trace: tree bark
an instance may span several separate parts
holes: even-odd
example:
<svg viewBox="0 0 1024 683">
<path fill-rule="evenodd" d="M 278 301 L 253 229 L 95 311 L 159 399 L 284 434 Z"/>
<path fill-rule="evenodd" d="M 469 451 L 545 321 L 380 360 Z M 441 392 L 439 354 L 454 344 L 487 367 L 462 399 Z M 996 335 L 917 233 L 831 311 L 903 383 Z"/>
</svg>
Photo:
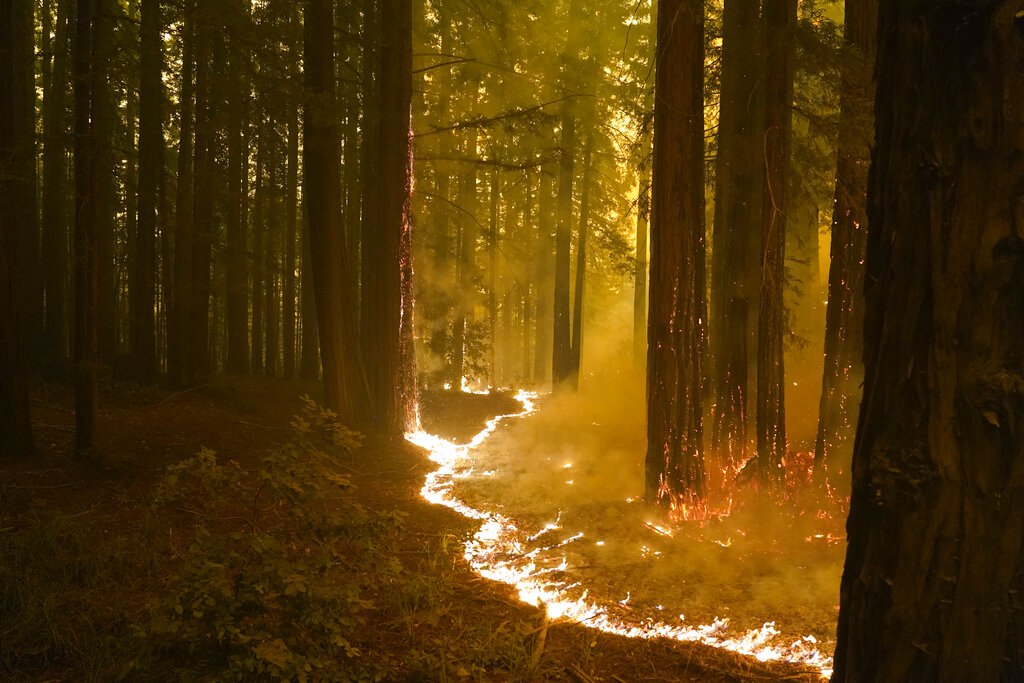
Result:
<svg viewBox="0 0 1024 683">
<path fill-rule="evenodd" d="M 763 119 L 763 84 L 760 79 L 759 40 L 759 0 L 725 0 L 723 12 L 723 37 L 721 77 L 721 98 L 715 192 L 710 328 L 715 396 L 712 418 L 711 447 L 727 470 L 741 464 L 747 455 L 748 440 L 746 424 L 749 399 L 748 349 L 755 347 L 757 327 L 752 317 L 758 309 L 760 267 L 754 246 L 760 243 L 760 209 L 764 169 L 763 141 L 759 134 Z"/>
<path fill-rule="evenodd" d="M 647 347 L 647 287 L 648 265 L 648 224 L 650 208 L 649 189 L 646 173 L 640 178 L 640 192 L 636 205 L 637 214 L 636 221 L 634 271 L 633 336 L 634 366 L 638 369 L 644 369 Z"/>
<path fill-rule="evenodd" d="M 247 265 L 248 241 L 242 215 L 249 198 L 243 194 L 243 176 L 249 173 L 248 152 L 244 145 L 243 110 L 248 107 L 250 86 L 242 68 L 245 50 L 244 44 L 235 31 L 229 35 L 228 75 L 227 112 L 225 129 L 227 152 L 227 194 L 225 198 L 225 231 L 226 319 L 227 347 L 226 371 L 241 374 L 249 372 L 249 275 Z M 242 26 L 247 14 L 241 1 L 233 0 L 229 7 L 230 15 L 236 24 Z"/>
<path fill-rule="evenodd" d="M 573 390 L 578 390 L 581 364 L 583 333 L 583 314 L 586 273 L 587 245 L 589 226 L 590 201 L 592 178 L 593 131 L 587 135 L 584 151 L 579 225 L 577 236 L 577 257 L 573 304 L 571 357 L 569 383 Z"/>
<path fill-rule="evenodd" d="M 156 293 L 155 284 L 156 262 L 156 227 L 158 195 L 164 163 L 162 104 L 163 100 L 161 31 L 160 0 L 141 0 L 140 52 L 139 128 L 138 151 L 139 156 L 138 211 L 135 240 L 134 278 L 130 292 L 131 302 L 131 332 L 130 339 L 134 378 L 142 385 L 153 384 L 157 375 L 156 332 Z"/>
<path fill-rule="evenodd" d="M 647 394 L 647 449 L 645 467 L 645 500 L 667 507 L 676 518 L 700 517 L 704 513 L 703 391 L 705 267 L 704 222 L 703 3 L 698 0 L 659 0 L 658 8 L 652 199 L 650 297 L 648 333 Z"/>
<path fill-rule="evenodd" d="M 846 4 L 844 37 L 846 50 L 841 95 L 840 130 L 834 205 L 832 219 L 831 262 L 829 274 L 824 356 L 824 367 L 815 453 L 815 476 L 849 471 L 862 376 L 864 260 L 867 234 L 866 197 L 870 147 L 873 141 L 872 71 L 874 66 L 878 0 L 860 0 Z"/>
<path fill-rule="evenodd" d="M 181 30 L 182 49 L 181 90 L 179 97 L 179 127 L 175 237 L 174 242 L 174 283 L 168 322 L 168 377 L 172 386 L 186 386 L 189 380 L 190 310 L 192 295 L 193 191 L 194 74 L 195 58 L 194 52 L 195 34 L 195 0 L 185 0 Z"/>
<path fill-rule="evenodd" d="M 1024 421 L 1024 244 L 1020 235 L 1024 219 L 1024 70 L 1023 29 L 1019 2 L 967 3 L 951 0 L 883 0 L 879 16 L 878 66 L 876 138 L 869 181 L 865 335 L 865 386 L 854 450 L 847 553 L 842 582 L 834 681 L 1014 681 L 1024 679 L 1024 612 L 1021 608 L 1024 550 L 1024 443 L 1019 432 Z"/>
<path fill-rule="evenodd" d="M 555 172 L 552 164 L 542 164 L 540 172 L 537 225 L 537 248 L 535 256 L 536 280 L 536 313 L 534 355 L 535 364 L 534 377 L 536 382 L 544 383 L 551 377 L 553 316 L 552 305 L 554 298 L 553 276 L 554 272 L 554 234 L 550 221 L 553 212 L 554 198 L 553 179 Z"/>
<path fill-rule="evenodd" d="M 52 48 L 52 67 L 45 88 L 43 103 L 43 176 L 42 199 L 42 253 L 46 255 L 47 267 L 42 269 L 45 305 L 43 340 L 43 356 L 49 361 L 68 357 L 67 281 L 69 266 L 68 242 L 67 159 L 68 140 L 67 115 L 68 56 L 70 47 L 71 22 L 69 18 L 71 0 L 58 0 L 56 23 Z"/>
<path fill-rule="evenodd" d="M 569 289 L 570 276 L 571 224 L 573 201 L 574 158 L 576 142 L 574 117 L 567 106 L 563 111 L 560 150 L 558 208 L 555 236 L 554 291 L 553 316 L 552 383 L 554 389 L 564 389 L 569 385 L 571 378 L 572 352 Z"/>
<path fill-rule="evenodd" d="M 34 88 L 31 92 L 25 87 L 24 78 L 32 76 L 31 64 L 27 70 L 18 49 L 27 38 L 22 33 L 28 30 L 28 39 L 31 46 L 31 2 L 18 1 L 0 4 L 0 381 L 0 457 L 30 455 L 34 449 L 23 345 L 23 326 L 21 317 L 25 314 L 18 291 L 20 274 L 11 257 L 15 254 L 15 241 L 18 234 L 31 234 L 36 216 L 26 216 L 25 203 L 18 198 L 26 191 L 25 184 L 28 179 L 18 174 L 23 168 L 27 150 L 21 118 L 28 98 L 34 103 Z M 28 27 L 22 20 L 26 11 L 30 19 Z M 21 224 L 30 220 L 28 228 Z M 30 153 L 29 160 L 35 162 Z M 34 182 L 34 162 L 32 176 Z"/>
<path fill-rule="evenodd" d="M 286 234 L 284 271 L 283 276 L 282 338 L 283 348 L 283 377 L 290 379 L 296 376 L 296 280 L 295 273 L 296 265 L 297 217 L 298 161 L 298 110 L 293 102 L 288 107 L 287 117 L 288 151 L 286 189 L 284 197 Z"/>
<path fill-rule="evenodd" d="M 764 187 L 762 199 L 762 268 L 758 327 L 757 394 L 757 449 L 761 476 L 774 487 L 782 484 L 785 475 L 783 462 L 787 448 L 785 425 L 785 405 L 784 338 L 786 327 L 784 298 L 786 213 L 786 184 L 791 132 L 793 90 L 792 43 L 797 11 L 797 0 L 765 0 L 763 13 L 766 41 L 765 115 L 764 124 Z"/>
<path fill-rule="evenodd" d="M 94 36 L 98 0 L 78 0 L 74 52 L 75 218 L 74 258 L 75 262 L 75 377 L 76 455 L 81 458 L 92 451 L 95 443 L 98 400 L 97 377 L 98 347 L 97 313 L 99 288 L 98 235 L 101 228 L 96 131 L 94 124 L 94 114 L 97 103 L 96 83 L 102 75 L 96 72 Z"/>
<path fill-rule="evenodd" d="M 369 383 L 371 415 L 378 428 L 385 434 L 398 436 L 415 426 L 407 422 L 411 407 L 404 402 L 415 399 L 406 385 L 410 378 L 403 364 L 403 324 L 411 321 L 411 300 L 407 311 L 403 305 L 404 268 L 411 267 L 411 253 L 403 242 L 406 232 L 410 230 L 411 162 L 410 120 L 412 91 L 412 0 L 380 0 L 383 21 L 379 57 L 379 123 L 375 167 L 378 181 L 373 204 L 363 207 L 374 214 L 375 233 L 364 233 L 361 323 L 365 350 L 364 359 Z"/>
<path fill-rule="evenodd" d="M 368 417 L 368 394 L 365 372 L 360 360 L 359 343 L 355 325 L 353 299 L 349 290 L 348 264 L 342 222 L 339 130 L 336 95 L 334 33 L 334 9 L 332 0 L 305 0 L 304 33 L 304 80 L 306 91 L 303 144 L 304 190 L 309 225 L 311 262 L 322 360 L 326 403 L 345 424 L 359 423 Z"/>
</svg>

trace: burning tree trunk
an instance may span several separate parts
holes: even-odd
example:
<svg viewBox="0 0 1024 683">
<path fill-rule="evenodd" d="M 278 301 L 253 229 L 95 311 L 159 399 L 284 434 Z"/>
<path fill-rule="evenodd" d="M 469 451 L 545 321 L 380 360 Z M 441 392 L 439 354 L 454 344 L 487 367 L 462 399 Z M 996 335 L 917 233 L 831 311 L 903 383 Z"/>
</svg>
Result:
<svg viewBox="0 0 1024 683">
<path fill-rule="evenodd" d="M 380 115 L 375 166 L 379 183 L 374 196 L 376 204 L 363 207 L 375 215 L 375 231 L 364 235 L 363 249 L 362 316 L 361 322 L 373 420 L 385 434 L 399 435 L 413 426 L 407 417 L 416 410 L 405 402 L 416 400 L 408 385 L 415 375 L 403 364 L 403 326 L 411 324 L 411 303 L 403 297 L 406 273 L 411 274 L 411 244 L 406 234 L 410 229 L 411 163 L 410 118 L 412 89 L 412 0 L 382 0 L 383 29 L 380 46 L 379 93 Z"/>
<path fill-rule="evenodd" d="M 846 58 L 844 65 L 841 98 L 840 131 L 831 242 L 831 259 L 824 353 L 825 365 L 823 376 L 815 454 L 815 472 L 821 476 L 828 470 L 848 469 L 862 370 L 861 360 L 863 344 L 863 263 L 867 236 L 866 197 L 870 147 L 873 137 L 873 115 L 871 87 L 878 8 L 878 0 L 863 0 L 846 4 L 845 30 Z"/>
<path fill-rule="evenodd" d="M 764 133 L 764 188 L 762 200 L 762 264 L 760 310 L 758 325 L 757 400 L 757 449 L 762 476 L 774 484 L 779 484 L 784 477 L 783 462 L 786 452 L 784 358 L 783 342 L 786 326 L 783 295 L 785 274 L 785 228 L 786 216 L 785 193 L 792 115 L 793 76 L 791 55 L 792 49 L 792 32 L 796 23 L 797 0 L 766 0 L 763 12 L 767 49 Z"/>
<path fill-rule="evenodd" d="M 710 337 L 714 350 L 713 380 L 715 384 L 715 405 L 713 411 L 711 442 L 714 451 L 726 466 L 743 461 L 748 444 L 747 429 L 749 373 L 748 368 L 749 349 L 756 334 L 756 319 L 751 319 L 758 309 L 760 263 L 756 262 L 757 246 L 760 242 L 760 214 L 763 167 L 762 141 L 758 132 L 764 118 L 759 106 L 763 99 L 759 93 L 759 0 L 725 0 L 723 11 L 722 84 L 715 194 L 711 300 Z"/>
<path fill-rule="evenodd" d="M 1020 2 L 969 4 L 952 0 L 884 0 L 879 16 L 878 67 L 876 144 L 869 183 L 864 392 L 854 452 L 848 548 L 841 593 L 834 681 L 1007 681 L 1024 679 L 1024 613 L 1021 609 L 1024 549 L 1024 449 L 1020 431 L 1024 421 L 1024 262 L 1022 181 L 1024 172 L 1024 47 Z"/>
<path fill-rule="evenodd" d="M 306 90 L 303 145 L 304 189 L 310 238 L 310 252 L 324 380 L 326 403 L 346 423 L 358 422 L 367 415 L 367 394 L 365 374 L 361 364 L 348 276 L 344 234 L 341 219 L 340 153 L 336 93 L 333 2 L 329 0 L 306 0 L 304 20 L 304 78 Z"/>
<path fill-rule="evenodd" d="M 15 233 L 22 228 L 18 222 L 28 219 L 15 199 L 25 190 L 21 186 L 24 180 L 17 175 L 19 157 L 25 153 L 21 148 L 27 141 L 19 135 L 18 113 L 25 105 L 26 92 L 18 81 L 25 76 L 13 49 L 26 36 L 15 36 L 16 32 L 32 29 L 18 22 L 18 12 L 25 12 L 25 2 L 8 2 L 0 6 L 0 375 L 3 379 L 0 391 L 0 456 L 28 455 L 33 449 L 33 443 L 26 373 L 22 349 L 22 332 L 16 285 L 20 274 L 13 261 Z"/>
<path fill-rule="evenodd" d="M 651 237 L 650 312 L 648 326 L 646 500 L 671 507 L 678 515 L 699 514 L 704 490 L 702 379 L 705 340 L 703 319 L 705 291 L 704 241 L 703 122 L 703 3 L 698 0 L 658 0 L 657 56 Z"/>
</svg>

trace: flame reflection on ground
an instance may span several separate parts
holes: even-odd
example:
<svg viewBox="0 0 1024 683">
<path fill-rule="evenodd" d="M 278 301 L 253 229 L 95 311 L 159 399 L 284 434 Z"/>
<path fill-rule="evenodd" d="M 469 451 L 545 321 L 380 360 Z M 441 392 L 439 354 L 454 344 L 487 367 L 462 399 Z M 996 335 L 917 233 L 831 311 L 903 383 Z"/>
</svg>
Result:
<svg viewBox="0 0 1024 683">
<path fill-rule="evenodd" d="M 762 661 L 780 660 L 817 667 L 825 678 L 831 675 L 831 658 L 821 653 L 814 636 L 804 636 L 779 645 L 780 633 L 774 621 L 736 635 L 729 635 L 729 620 L 716 618 L 709 624 L 693 626 L 644 620 L 632 622 L 622 612 L 628 609 L 629 596 L 613 605 L 600 605 L 579 582 L 567 582 L 556 576 L 568 568 L 565 556 L 558 564 L 538 556 L 539 550 L 550 550 L 582 541 L 585 535 L 577 533 L 562 539 L 552 538 L 551 544 L 528 552 L 520 539 L 534 542 L 560 528 L 560 518 L 543 526 L 537 533 L 527 536 L 505 515 L 475 508 L 455 496 L 455 481 L 473 475 L 472 452 L 491 436 L 502 421 L 529 416 L 536 411 L 536 394 L 521 390 L 516 396 L 524 408 L 520 413 L 499 416 L 487 422 L 485 428 L 466 444 L 456 444 L 422 431 L 406 434 L 408 441 L 427 450 L 439 468 L 427 475 L 421 494 L 428 501 L 451 508 L 466 517 L 482 521 L 480 529 L 464 546 L 464 557 L 480 576 L 514 586 L 523 601 L 546 609 L 549 618 L 571 620 L 608 633 L 635 638 L 663 638 L 701 643 L 752 656 Z M 672 529 L 649 521 L 645 526 L 659 536 L 672 537 Z"/>
</svg>

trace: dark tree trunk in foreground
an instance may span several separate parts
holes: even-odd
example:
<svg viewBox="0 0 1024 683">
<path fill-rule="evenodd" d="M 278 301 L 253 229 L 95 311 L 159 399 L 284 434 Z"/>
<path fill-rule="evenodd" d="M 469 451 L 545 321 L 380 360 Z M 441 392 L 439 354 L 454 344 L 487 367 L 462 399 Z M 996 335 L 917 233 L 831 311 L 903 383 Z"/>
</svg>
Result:
<svg viewBox="0 0 1024 683">
<path fill-rule="evenodd" d="M 848 548 L 842 584 L 834 681 L 1024 681 L 1024 610 L 1020 609 L 1024 585 L 1024 441 L 1020 431 L 1024 422 L 1024 260 L 1022 184 L 1024 177 L 1024 45 L 1020 2 L 966 3 L 956 0 L 884 0 L 879 14 L 878 71 L 876 144 L 869 182 L 865 338 L 865 387 L 855 445 Z"/>
<path fill-rule="evenodd" d="M 571 228 L 575 145 L 576 147 L 575 120 L 567 106 L 562 116 L 558 194 L 557 219 L 555 237 L 554 290 L 553 317 L 552 384 L 554 389 L 565 388 L 570 381 L 572 358 L 570 318 L 570 274 Z"/>
<path fill-rule="evenodd" d="M 33 445 L 26 372 L 22 347 L 21 314 L 16 286 L 20 275 L 13 260 L 15 235 L 22 227 L 18 224 L 27 218 L 20 209 L 17 198 L 23 191 L 24 178 L 17 175 L 19 158 L 24 152 L 20 147 L 26 142 L 19 133 L 18 111 L 25 106 L 26 90 L 19 81 L 27 75 L 22 68 L 14 49 L 24 37 L 15 34 L 27 28 L 17 21 L 17 13 L 24 10 L 25 0 L 0 4 L 0 457 L 31 454 Z"/>
<path fill-rule="evenodd" d="M 760 264 L 755 247 L 760 243 L 760 214 L 764 164 L 762 132 L 763 114 L 759 106 L 763 98 L 758 56 L 760 0 L 725 0 L 723 11 L 723 37 L 721 77 L 721 99 L 715 193 L 710 328 L 711 346 L 714 350 L 713 369 L 715 404 L 712 414 L 711 443 L 713 451 L 726 468 L 742 463 L 746 456 L 748 441 L 746 420 L 749 413 L 749 351 L 754 345 L 759 297 Z"/>
<path fill-rule="evenodd" d="M 705 478 L 702 445 L 702 385 L 705 338 L 702 318 L 705 308 L 703 130 L 703 3 L 698 0 L 659 0 L 658 10 L 651 237 L 650 302 L 648 329 L 647 407 L 646 500 L 670 508 L 678 517 L 701 514 Z"/>
<path fill-rule="evenodd" d="M 815 467 L 817 475 L 849 469 L 862 374 L 864 257 L 867 231 L 866 195 L 871 143 L 873 139 L 872 70 L 874 63 L 878 0 L 862 0 L 846 4 L 844 33 L 846 52 L 841 95 L 840 131 L 831 240 L 831 258 L 824 352 L 824 367 L 815 453 Z"/>
<path fill-rule="evenodd" d="M 156 266 L 156 227 L 158 194 L 163 168 L 162 102 L 163 98 L 160 0 L 141 0 L 140 52 L 138 215 L 135 242 L 134 278 L 130 292 L 131 309 L 130 344 L 134 377 L 142 386 L 154 383 L 157 373 L 156 334 L 156 292 L 155 288 Z"/>
<path fill-rule="evenodd" d="M 783 462 L 786 453 L 784 360 L 785 304 L 783 299 L 785 272 L 786 179 L 791 135 L 793 89 L 792 64 L 792 33 L 796 23 L 797 0 L 765 0 L 763 15 L 766 38 L 766 76 L 764 134 L 764 187 L 762 201 L 762 262 L 760 309 L 758 325 L 757 399 L 757 449 L 762 477 L 776 485 L 784 479 Z"/>
<path fill-rule="evenodd" d="M 301 239 L 302 257 L 300 273 L 301 277 L 301 322 L 302 332 L 300 350 L 299 376 L 303 379 L 318 379 L 320 372 L 319 334 L 317 330 L 315 292 L 313 281 L 312 257 L 310 252 L 307 202 L 303 196 L 302 207 L 302 234 Z"/>
<path fill-rule="evenodd" d="M 97 102 L 96 83 L 100 76 L 94 70 L 96 8 L 97 0 L 78 0 L 74 49 L 75 220 L 74 260 L 75 300 L 75 374 L 76 454 L 80 457 L 94 448 L 98 403 L 97 376 L 98 352 L 98 234 L 100 230 L 99 193 L 94 112 Z"/>
<path fill-rule="evenodd" d="M 326 400 L 328 407 L 336 411 L 343 423 L 356 423 L 367 417 L 367 390 L 364 370 L 361 365 L 347 265 L 341 210 L 341 189 L 339 127 L 336 96 L 333 1 L 329 0 L 306 0 L 304 20 L 304 79 L 306 91 L 303 144 L 304 184 L 310 239 L 310 250 Z"/>
<path fill-rule="evenodd" d="M 412 89 L 412 6 L 410 0 L 382 0 L 382 15 L 388 19 L 383 22 L 380 47 L 379 92 L 380 113 L 375 166 L 379 183 L 374 196 L 376 204 L 364 206 L 365 211 L 375 213 L 375 231 L 364 236 L 361 328 L 365 351 L 364 360 L 370 392 L 371 417 L 384 434 L 399 435 L 412 426 L 407 419 L 411 407 L 403 404 L 411 397 L 406 385 L 412 378 L 402 363 L 402 326 L 408 322 L 411 311 L 403 308 L 403 266 L 411 257 L 403 238 L 409 227 L 409 205 L 411 189 L 410 120 Z"/>
<path fill-rule="evenodd" d="M 9 70 L 7 84 L 2 96 L 5 100 L 8 131 L 4 152 L 7 157 L 1 162 L 5 169 L 6 196 L 1 199 L 10 217 L 18 285 L 17 289 L 23 360 L 32 368 L 38 359 L 42 328 L 40 312 L 43 305 L 40 266 L 40 241 L 37 196 L 35 125 L 36 96 L 34 66 L 34 3 L 30 0 L 8 0 L 3 10 L 6 27 L 0 39 L 4 44 L 0 49 L 5 61 L 3 68 Z"/>
</svg>

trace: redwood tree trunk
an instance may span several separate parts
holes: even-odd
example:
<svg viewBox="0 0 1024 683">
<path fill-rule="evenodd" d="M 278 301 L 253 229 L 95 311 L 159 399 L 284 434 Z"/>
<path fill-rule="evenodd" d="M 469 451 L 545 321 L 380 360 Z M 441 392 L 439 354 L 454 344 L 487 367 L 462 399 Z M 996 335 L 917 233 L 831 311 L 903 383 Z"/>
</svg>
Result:
<svg viewBox="0 0 1024 683">
<path fill-rule="evenodd" d="M 841 96 L 840 130 L 831 238 L 831 262 L 829 274 L 824 356 L 824 367 L 815 453 L 816 475 L 845 470 L 848 474 L 862 374 L 864 258 L 867 232 L 866 197 L 870 147 L 873 140 L 872 73 L 875 56 L 875 42 L 878 7 L 878 0 L 862 0 L 846 3 L 844 36 L 846 49 Z"/>
<path fill-rule="evenodd" d="M 648 223 L 650 207 L 649 190 L 645 173 L 640 179 L 640 194 L 637 201 L 636 238 L 634 265 L 633 341 L 634 364 L 639 370 L 644 367 L 646 354 L 647 288 L 648 262 L 647 258 L 648 244 Z"/>
<path fill-rule="evenodd" d="M 156 332 L 156 227 L 158 194 L 164 162 L 162 107 L 163 98 L 160 0 L 141 0 L 140 51 L 138 217 L 136 225 L 134 277 L 130 293 L 131 308 L 130 343 L 134 376 L 141 385 L 148 385 L 155 381 L 157 373 Z"/>
<path fill-rule="evenodd" d="M 572 358 L 570 318 L 570 274 L 571 228 L 575 145 L 575 118 L 567 106 L 563 112 L 560 151 L 558 201 L 555 240 L 552 371 L 552 384 L 554 389 L 565 388 L 570 379 Z"/>
<path fill-rule="evenodd" d="M 364 235 L 361 327 L 364 341 L 364 358 L 370 390 L 371 417 L 384 434 L 397 435 L 414 426 L 406 421 L 410 409 L 404 402 L 413 398 L 406 384 L 411 378 L 403 366 L 402 329 L 405 316 L 412 314 L 403 307 L 403 270 L 411 256 L 402 240 L 409 229 L 409 205 L 411 189 L 410 120 L 412 89 L 412 0 L 381 0 L 382 16 L 388 19 L 382 23 L 379 78 L 379 123 L 375 167 L 379 183 L 374 196 L 376 204 L 363 207 L 375 215 L 375 232 Z"/>
<path fill-rule="evenodd" d="M 98 254 L 97 237 L 100 230 L 99 190 L 94 120 L 93 116 L 96 104 L 96 82 L 100 75 L 95 73 L 94 44 L 97 0 L 78 0 L 74 49 L 74 124 L 75 146 L 75 238 L 74 242 L 75 280 L 75 377 L 76 455 L 82 457 L 94 448 L 98 403 L 97 376 L 98 352 L 97 308 L 98 300 Z"/>
<path fill-rule="evenodd" d="M 749 414 L 749 349 L 753 347 L 757 329 L 751 320 L 758 310 L 760 264 L 752 247 L 760 243 L 760 210 L 764 168 L 763 141 L 760 135 L 764 115 L 758 105 L 763 103 L 763 83 L 760 79 L 759 40 L 759 0 L 725 0 L 723 11 L 723 37 L 721 77 L 721 103 L 716 171 L 710 324 L 711 347 L 714 351 L 712 376 L 715 384 L 715 403 L 712 414 L 711 446 L 726 467 L 742 463 L 747 454 L 748 436 L 746 421 Z"/>
<path fill-rule="evenodd" d="M 705 288 L 703 74 L 704 61 L 703 42 L 704 14 L 701 0 L 659 0 L 658 9 L 652 198 L 650 297 L 648 330 L 646 500 L 669 508 L 677 517 L 699 516 L 703 509 L 704 486 L 702 381 L 703 377 Z"/>
<path fill-rule="evenodd" d="M 364 370 L 361 364 L 347 264 L 341 209 L 341 189 L 339 129 L 336 95 L 334 34 L 334 8 L 332 0 L 305 0 L 304 31 L 304 80 L 306 92 L 303 145 L 304 186 L 310 238 L 310 251 L 326 401 L 344 423 L 356 423 L 367 417 L 367 388 Z"/>
<path fill-rule="evenodd" d="M 786 327 L 784 298 L 786 205 L 785 191 L 791 132 L 793 91 L 792 42 L 796 20 L 797 0 L 765 0 L 763 18 L 766 36 L 766 77 L 764 135 L 764 187 L 762 201 L 762 263 L 760 306 L 758 325 L 757 398 L 757 449 L 762 476 L 774 485 L 780 484 L 784 478 L 783 461 L 786 453 L 784 348 L 783 343 Z"/>
<path fill-rule="evenodd" d="M 1024 442 L 1020 431 L 1024 422 L 1024 260 L 1022 184 L 1024 177 L 1024 44 L 1019 2 L 965 3 L 958 0 L 883 0 L 879 15 L 878 70 L 876 142 L 869 182 L 865 336 L 865 385 L 854 451 L 848 547 L 841 592 L 834 681 L 1015 681 L 1024 679 L 1024 611 L 1020 610 L 1024 586 Z"/>
<path fill-rule="evenodd" d="M 23 178 L 18 175 L 20 157 L 24 155 L 24 140 L 19 129 L 19 112 L 25 105 L 24 98 L 35 93 L 27 93 L 21 82 L 25 75 L 14 48 L 26 37 L 15 35 L 28 28 L 18 21 L 18 13 L 25 10 L 23 1 L 0 4 L 0 379 L 0 457 L 31 454 L 33 445 L 26 372 L 22 347 L 21 310 L 16 286 L 20 275 L 13 261 L 15 234 L 21 229 L 20 222 L 28 219 L 16 199 L 25 191 Z"/>
</svg>

